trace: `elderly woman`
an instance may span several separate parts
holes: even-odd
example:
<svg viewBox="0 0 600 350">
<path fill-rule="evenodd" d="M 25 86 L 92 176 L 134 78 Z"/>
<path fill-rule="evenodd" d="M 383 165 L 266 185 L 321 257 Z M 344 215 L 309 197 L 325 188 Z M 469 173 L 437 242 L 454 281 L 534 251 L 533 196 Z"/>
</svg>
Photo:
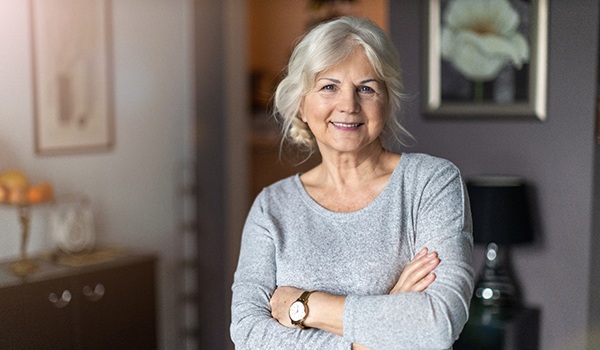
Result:
<svg viewBox="0 0 600 350">
<path fill-rule="evenodd" d="M 344 17 L 317 26 L 300 41 L 291 57 L 286 75 L 275 92 L 275 115 L 282 120 L 283 137 L 305 150 L 320 153 L 322 162 L 311 170 L 282 180 L 264 189 L 255 200 L 244 227 L 239 261 L 233 284 L 231 336 L 238 349 L 450 349 L 466 321 L 473 286 L 471 217 L 466 192 L 458 169 L 449 161 L 423 154 L 394 152 L 384 147 L 386 139 L 400 139 L 407 134 L 395 118 L 403 96 L 398 55 L 386 34 L 369 20 Z"/>
</svg>

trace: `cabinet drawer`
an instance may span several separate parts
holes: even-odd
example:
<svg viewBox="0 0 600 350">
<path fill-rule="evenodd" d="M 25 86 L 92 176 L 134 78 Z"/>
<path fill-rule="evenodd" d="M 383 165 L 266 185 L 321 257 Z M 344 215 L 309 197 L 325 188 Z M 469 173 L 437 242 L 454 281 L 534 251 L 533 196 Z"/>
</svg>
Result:
<svg viewBox="0 0 600 350">
<path fill-rule="evenodd" d="M 30 283 L 23 286 L 0 289 L 0 349 L 15 349 L 22 348 L 25 343 L 28 349 L 50 349 L 73 348 L 74 344 L 72 316 L 75 302 L 72 292 L 73 287 L 70 278 L 42 282 Z"/>
<path fill-rule="evenodd" d="M 128 266 L 110 269 L 82 275 L 77 278 L 78 290 L 80 298 L 80 310 L 76 324 L 79 328 L 78 332 L 81 336 L 82 349 L 152 349 L 156 347 L 156 335 L 155 288 L 154 263 L 147 262 Z"/>
</svg>

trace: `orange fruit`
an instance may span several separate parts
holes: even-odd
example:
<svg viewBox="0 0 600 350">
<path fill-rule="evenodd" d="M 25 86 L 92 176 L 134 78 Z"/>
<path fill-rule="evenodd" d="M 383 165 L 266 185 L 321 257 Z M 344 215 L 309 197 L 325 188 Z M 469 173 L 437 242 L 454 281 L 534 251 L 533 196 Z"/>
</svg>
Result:
<svg viewBox="0 0 600 350">
<path fill-rule="evenodd" d="M 53 190 L 52 185 L 46 182 L 43 182 L 30 187 L 27 191 L 27 202 L 32 204 L 44 202 L 52 199 L 53 195 Z"/>
</svg>

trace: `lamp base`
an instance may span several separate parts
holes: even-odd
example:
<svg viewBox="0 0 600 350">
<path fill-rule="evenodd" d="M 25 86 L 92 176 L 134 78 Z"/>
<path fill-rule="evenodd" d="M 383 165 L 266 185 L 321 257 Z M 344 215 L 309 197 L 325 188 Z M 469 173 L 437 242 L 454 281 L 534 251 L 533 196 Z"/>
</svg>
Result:
<svg viewBox="0 0 600 350">
<path fill-rule="evenodd" d="M 518 287 L 515 279 L 512 274 L 509 256 L 509 250 L 508 246 L 501 247 L 495 243 L 488 243 L 485 255 L 485 265 L 478 278 L 473 297 L 474 301 L 484 305 L 489 305 L 503 307 L 517 307 L 521 305 L 521 299 Z"/>
<path fill-rule="evenodd" d="M 38 270 L 40 266 L 34 260 L 26 259 L 21 259 L 10 264 L 9 267 L 11 271 L 14 275 L 21 276 L 26 276 Z"/>
</svg>

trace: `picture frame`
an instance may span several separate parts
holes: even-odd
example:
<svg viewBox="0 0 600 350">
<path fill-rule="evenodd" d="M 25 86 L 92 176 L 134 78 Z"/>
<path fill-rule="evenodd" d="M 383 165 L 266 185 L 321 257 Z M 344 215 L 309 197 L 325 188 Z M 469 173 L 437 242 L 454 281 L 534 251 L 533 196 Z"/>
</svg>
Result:
<svg viewBox="0 0 600 350">
<path fill-rule="evenodd" d="M 35 146 L 36 153 L 42 155 L 102 151 L 110 149 L 114 142 L 113 80 L 111 40 L 111 0 L 30 0 L 32 35 L 33 94 Z"/>
<path fill-rule="evenodd" d="M 490 41 L 480 42 L 468 40 L 480 40 L 474 33 L 459 33 L 453 25 L 460 20 L 459 12 L 462 0 L 427 0 L 426 11 L 426 38 L 424 47 L 425 63 L 423 87 L 423 112 L 427 117 L 472 118 L 532 118 L 542 121 L 546 119 L 547 107 L 547 72 L 548 0 L 504 0 L 491 3 L 504 5 L 506 11 L 509 6 L 519 16 L 518 26 L 514 26 L 513 36 L 501 44 L 496 44 L 489 50 Z M 491 51 L 498 56 L 486 57 L 478 62 L 479 55 L 483 51 L 489 56 Z M 474 16 L 471 7 L 470 11 L 460 11 L 461 15 L 468 14 Z M 510 18 L 496 15 L 491 20 Z M 514 57 L 519 57 L 522 61 L 516 64 Z M 482 40 L 495 40 L 488 37 Z"/>
</svg>

